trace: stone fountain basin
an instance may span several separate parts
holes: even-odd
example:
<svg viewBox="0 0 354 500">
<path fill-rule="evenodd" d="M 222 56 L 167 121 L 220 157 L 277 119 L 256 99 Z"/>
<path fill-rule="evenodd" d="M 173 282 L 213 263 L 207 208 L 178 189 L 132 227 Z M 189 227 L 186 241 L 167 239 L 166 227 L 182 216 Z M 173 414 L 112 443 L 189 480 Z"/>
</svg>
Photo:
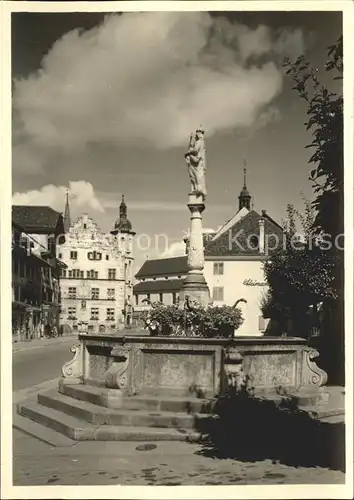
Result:
<svg viewBox="0 0 354 500">
<path fill-rule="evenodd" d="M 156 337 L 140 335 L 79 335 L 78 342 L 74 347 L 74 359 L 63 366 L 63 376 L 66 383 L 80 383 L 106 387 L 112 389 L 120 389 L 124 395 L 185 396 L 212 398 L 222 394 L 229 385 L 240 373 L 249 377 L 256 394 L 266 394 L 275 393 L 280 387 L 288 393 L 302 393 L 317 394 L 327 379 L 326 373 L 317 366 L 313 360 L 318 356 L 318 352 L 312 348 L 308 347 L 304 339 L 292 337 L 239 337 L 230 339 L 186 337 Z"/>
</svg>

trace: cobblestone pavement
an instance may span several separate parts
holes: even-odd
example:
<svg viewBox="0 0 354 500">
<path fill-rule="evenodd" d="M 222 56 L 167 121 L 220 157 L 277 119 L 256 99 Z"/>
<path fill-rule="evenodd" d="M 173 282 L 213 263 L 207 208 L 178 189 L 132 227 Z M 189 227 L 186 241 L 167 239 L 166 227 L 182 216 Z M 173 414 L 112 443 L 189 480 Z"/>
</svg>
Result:
<svg viewBox="0 0 354 500">
<path fill-rule="evenodd" d="M 150 443 L 150 447 L 143 443 L 121 442 L 80 442 L 67 447 L 53 448 L 46 444 L 19 431 L 14 431 L 14 449 L 13 482 L 14 486 L 34 485 L 187 485 L 196 485 L 303 484 L 344 484 L 345 476 L 343 472 L 316 467 L 294 467 L 268 460 L 252 463 L 226 459 L 213 459 L 198 454 L 199 445 L 179 442 L 170 442 Z"/>
</svg>

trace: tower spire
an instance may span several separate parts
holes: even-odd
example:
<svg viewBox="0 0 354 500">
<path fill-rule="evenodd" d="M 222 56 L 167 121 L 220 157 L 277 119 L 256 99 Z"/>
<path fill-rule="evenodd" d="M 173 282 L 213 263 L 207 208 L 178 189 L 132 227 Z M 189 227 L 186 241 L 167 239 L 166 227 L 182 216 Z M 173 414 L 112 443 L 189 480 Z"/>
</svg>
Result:
<svg viewBox="0 0 354 500">
<path fill-rule="evenodd" d="M 64 215 L 64 229 L 65 233 L 67 233 L 71 225 L 70 204 L 69 206 L 69 192 L 67 188 L 66 193 L 66 199 Z"/>
<path fill-rule="evenodd" d="M 243 188 L 246 189 L 247 189 L 246 181 L 247 169 L 247 165 L 246 158 L 244 158 L 244 166 L 243 170 L 244 174 L 244 184 Z"/>
<path fill-rule="evenodd" d="M 244 158 L 243 162 L 244 166 L 243 171 L 244 181 L 243 188 L 240 193 L 239 197 L 239 210 L 240 210 L 245 207 L 249 210 L 250 210 L 251 198 L 251 196 L 248 190 L 247 185 L 247 165 L 246 158 Z"/>
<path fill-rule="evenodd" d="M 135 234 L 132 229 L 132 225 L 128 218 L 127 213 L 127 205 L 125 202 L 125 198 L 123 193 L 122 197 L 121 202 L 119 209 L 119 219 L 116 221 L 113 232 L 112 230 L 110 234 L 118 234 L 118 232 Z"/>
</svg>

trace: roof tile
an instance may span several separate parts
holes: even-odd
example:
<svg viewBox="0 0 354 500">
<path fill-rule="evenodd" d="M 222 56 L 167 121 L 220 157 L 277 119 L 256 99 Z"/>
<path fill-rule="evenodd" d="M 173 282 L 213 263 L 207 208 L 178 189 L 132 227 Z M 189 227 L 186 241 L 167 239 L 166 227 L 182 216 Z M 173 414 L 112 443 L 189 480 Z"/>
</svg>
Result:
<svg viewBox="0 0 354 500">
<path fill-rule="evenodd" d="M 60 223 L 60 218 L 62 218 L 62 214 L 47 206 L 12 205 L 12 221 L 19 226 L 26 232 L 32 232 L 39 231 L 37 232 L 53 231 L 58 227 L 58 223 Z"/>
</svg>

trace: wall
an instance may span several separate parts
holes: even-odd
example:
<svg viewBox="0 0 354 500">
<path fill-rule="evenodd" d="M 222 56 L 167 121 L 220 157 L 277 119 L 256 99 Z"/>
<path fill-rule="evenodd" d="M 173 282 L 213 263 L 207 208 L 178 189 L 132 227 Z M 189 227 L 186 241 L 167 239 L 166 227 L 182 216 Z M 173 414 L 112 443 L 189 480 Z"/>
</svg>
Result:
<svg viewBox="0 0 354 500">
<path fill-rule="evenodd" d="M 263 271 L 263 265 L 261 261 L 251 261 L 243 260 L 237 261 L 233 260 L 225 261 L 218 260 L 216 261 L 206 260 L 204 271 L 204 275 L 209 286 L 211 297 L 213 292 L 213 287 L 224 287 L 224 301 L 215 301 L 213 305 L 219 305 L 224 304 L 232 306 L 238 299 L 243 298 L 247 300 L 247 305 L 240 304 L 245 319 L 244 323 L 236 333 L 238 335 L 245 335 L 249 336 L 262 335 L 267 323 L 265 319 L 260 319 L 262 315 L 260 307 L 260 302 L 261 298 L 266 292 L 269 287 L 257 285 L 253 286 L 245 284 L 245 280 L 250 280 L 255 283 L 264 283 L 265 279 Z M 224 275 L 213 275 L 214 262 L 224 262 Z"/>
</svg>

